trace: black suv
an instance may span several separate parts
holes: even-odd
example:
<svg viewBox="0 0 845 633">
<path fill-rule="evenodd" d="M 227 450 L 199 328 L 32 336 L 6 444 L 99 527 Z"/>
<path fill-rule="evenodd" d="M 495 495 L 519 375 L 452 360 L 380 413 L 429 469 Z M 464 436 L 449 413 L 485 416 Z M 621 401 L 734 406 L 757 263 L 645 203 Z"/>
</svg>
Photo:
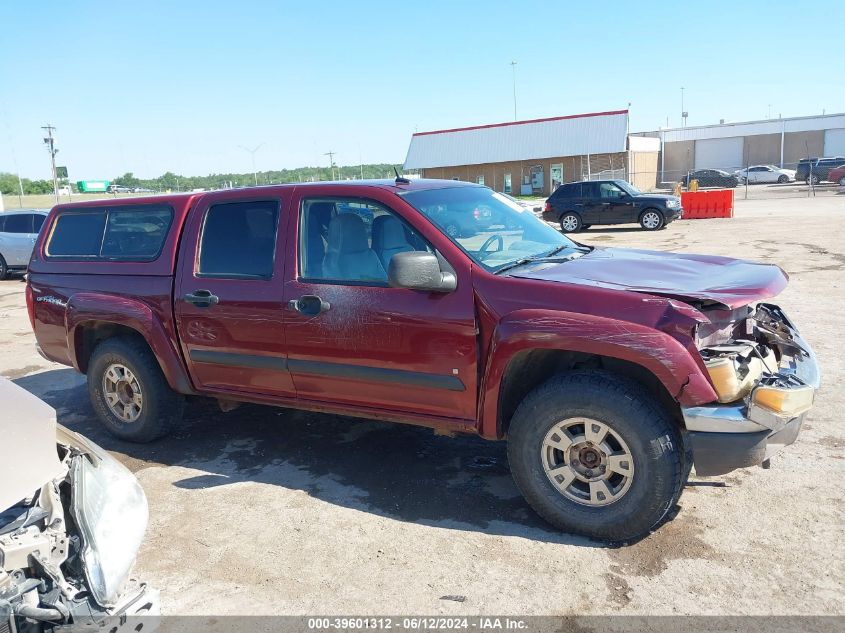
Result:
<svg viewBox="0 0 845 633">
<path fill-rule="evenodd" d="M 544 220 L 558 224 L 564 233 L 576 232 L 595 224 L 608 225 L 612 224 L 639 223 L 644 230 L 657 230 L 681 216 L 681 201 L 677 196 L 669 195 L 643 193 L 624 180 L 602 180 L 568 183 L 560 186 L 547 201 L 543 215 Z"/>
<path fill-rule="evenodd" d="M 836 157 L 830 157 L 801 159 L 797 165 L 796 176 L 796 181 L 803 181 L 808 184 L 817 184 L 828 179 L 829 171 L 833 168 L 845 165 L 845 157 L 840 156 Z"/>
</svg>

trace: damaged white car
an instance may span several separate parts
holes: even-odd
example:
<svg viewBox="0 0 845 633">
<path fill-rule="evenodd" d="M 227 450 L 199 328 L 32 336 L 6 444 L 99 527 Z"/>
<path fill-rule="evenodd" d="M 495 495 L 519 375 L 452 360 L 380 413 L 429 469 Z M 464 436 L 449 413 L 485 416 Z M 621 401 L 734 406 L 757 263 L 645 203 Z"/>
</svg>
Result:
<svg viewBox="0 0 845 633">
<path fill-rule="evenodd" d="M 3 406 L 0 422 L 4 438 L 0 444 L 0 633 L 47 630 L 68 631 L 97 628 L 111 632 L 127 629 L 146 631 L 156 628 L 159 611 L 158 591 L 129 578 L 148 523 L 148 508 L 145 495 L 136 478 L 101 447 L 57 424 L 54 409 L 30 393 L 0 377 L 0 402 Z"/>
</svg>

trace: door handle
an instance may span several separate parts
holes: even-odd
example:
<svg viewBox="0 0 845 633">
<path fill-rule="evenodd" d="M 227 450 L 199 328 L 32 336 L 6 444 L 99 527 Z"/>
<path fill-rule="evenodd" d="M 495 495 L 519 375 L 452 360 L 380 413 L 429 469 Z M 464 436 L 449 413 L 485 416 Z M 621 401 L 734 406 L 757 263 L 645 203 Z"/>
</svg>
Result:
<svg viewBox="0 0 845 633">
<path fill-rule="evenodd" d="M 304 295 L 298 299 L 289 300 L 288 308 L 301 314 L 309 316 L 315 316 L 330 309 L 331 307 L 330 303 L 323 300 L 319 297 L 315 295 Z"/>
<path fill-rule="evenodd" d="M 206 290 L 196 290 L 195 292 L 184 295 L 184 300 L 189 303 L 193 304 L 198 307 L 209 307 L 218 303 L 219 303 L 219 297 Z"/>
</svg>

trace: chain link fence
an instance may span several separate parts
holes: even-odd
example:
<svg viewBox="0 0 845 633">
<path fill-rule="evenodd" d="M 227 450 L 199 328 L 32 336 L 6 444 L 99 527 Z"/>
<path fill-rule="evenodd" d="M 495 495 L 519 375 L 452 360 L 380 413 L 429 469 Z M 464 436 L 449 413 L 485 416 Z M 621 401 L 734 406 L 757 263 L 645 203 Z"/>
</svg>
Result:
<svg viewBox="0 0 845 633">
<path fill-rule="evenodd" d="M 626 172 L 624 178 L 644 190 L 672 192 L 680 187 L 683 192 L 692 189 L 735 189 L 735 199 L 767 199 L 845 194 L 845 172 L 837 169 L 840 165 L 845 169 L 845 157 L 840 162 L 834 159 L 807 160 L 779 165 L 717 165 L 706 168 L 675 170 L 662 170 L 659 165 L 656 170 Z"/>
</svg>

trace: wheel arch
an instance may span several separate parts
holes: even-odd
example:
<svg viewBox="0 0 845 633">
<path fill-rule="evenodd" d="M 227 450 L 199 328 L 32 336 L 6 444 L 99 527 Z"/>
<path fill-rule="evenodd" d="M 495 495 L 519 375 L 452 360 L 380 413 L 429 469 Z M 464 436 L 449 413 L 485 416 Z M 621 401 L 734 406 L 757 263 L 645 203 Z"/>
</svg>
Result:
<svg viewBox="0 0 845 633">
<path fill-rule="evenodd" d="M 528 310 L 524 313 L 545 313 L 540 332 L 537 326 L 539 315 L 503 323 L 497 328 L 486 365 L 479 408 L 479 434 L 490 439 L 500 439 L 506 436 L 509 422 L 519 403 L 532 390 L 556 374 L 590 368 L 608 371 L 636 381 L 666 409 L 679 425 L 683 424 L 680 406 L 714 402 L 717 397 L 701 366 L 677 340 L 662 332 L 643 326 L 590 315 L 578 315 L 577 319 L 546 311 Z"/>
<path fill-rule="evenodd" d="M 160 318 L 156 315 L 150 306 L 142 301 L 93 293 L 80 293 L 69 298 L 66 312 L 67 344 L 72 365 L 82 373 L 86 373 L 94 350 L 102 341 L 119 336 L 131 338 L 141 341 L 150 349 L 157 361 L 170 387 L 180 393 L 194 393 L 184 366 L 178 353 Z"/>
</svg>

